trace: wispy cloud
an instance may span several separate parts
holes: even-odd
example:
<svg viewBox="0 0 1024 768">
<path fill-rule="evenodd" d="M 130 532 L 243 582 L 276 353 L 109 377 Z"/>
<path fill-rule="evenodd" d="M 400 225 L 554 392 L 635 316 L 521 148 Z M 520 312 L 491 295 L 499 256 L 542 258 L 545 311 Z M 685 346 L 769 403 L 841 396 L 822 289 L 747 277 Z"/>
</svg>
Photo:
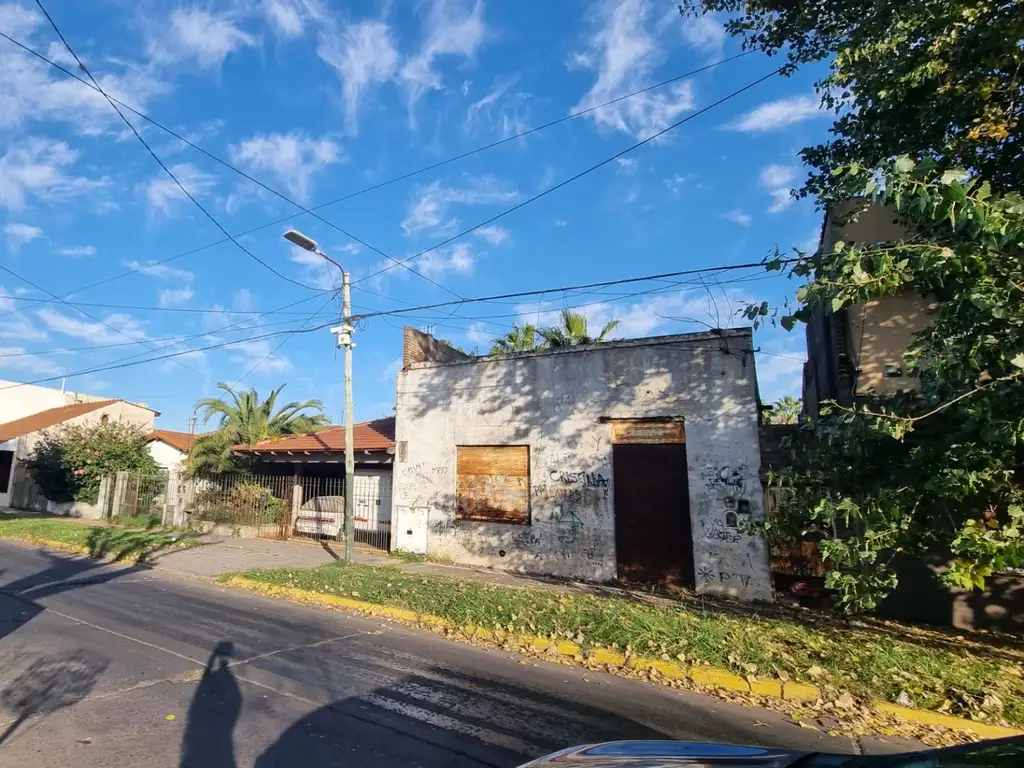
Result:
<svg viewBox="0 0 1024 768">
<path fill-rule="evenodd" d="M 238 18 L 232 13 L 216 13 L 192 6 L 174 9 L 165 21 L 154 22 L 147 39 L 147 52 L 154 62 L 162 64 L 192 63 L 201 69 L 218 69 L 232 52 L 256 44 L 256 39 L 238 26 Z"/>
<path fill-rule="evenodd" d="M 95 192 L 107 186 L 107 178 L 95 179 L 69 175 L 66 170 L 75 164 L 79 154 L 65 143 L 40 137 L 33 137 L 14 144 L 0 159 L 0 205 L 12 210 L 22 210 L 31 198 L 47 202 L 57 202 Z"/>
<path fill-rule="evenodd" d="M 141 187 L 151 214 L 156 213 L 169 215 L 177 202 L 188 199 L 172 178 L 162 171 Z M 170 170 L 185 189 L 195 198 L 199 198 L 210 192 L 217 182 L 215 177 L 188 163 L 182 163 L 170 166 Z"/>
<path fill-rule="evenodd" d="M 497 79 L 492 89 L 482 97 L 470 104 L 467 110 L 465 129 L 469 132 L 479 125 L 485 125 L 503 139 L 520 134 L 527 130 L 531 94 L 515 89 L 520 76 L 515 75 Z"/>
<path fill-rule="evenodd" d="M 699 52 L 716 59 L 721 57 L 728 34 L 718 17 L 713 14 L 705 14 L 695 17 L 686 15 L 681 19 L 682 25 L 682 35 L 685 42 Z"/>
<path fill-rule="evenodd" d="M 437 181 L 419 189 L 416 199 L 412 202 L 406 216 L 401 225 L 406 234 L 410 236 L 429 229 L 436 234 L 446 231 L 453 231 L 458 224 L 458 220 L 447 216 L 452 205 L 487 205 L 511 202 L 518 198 L 518 192 L 492 177 L 481 177 L 467 176 L 467 184 L 459 187 L 448 187 Z"/>
<path fill-rule="evenodd" d="M 806 120 L 821 117 L 827 117 L 829 113 L 820 109 L 819 100 L 813 96 L 795 96 L 765 103 L 730 123 L 727 127 L 737 131 L 752 133 L 775 131 Z"/>
<path fill-rule="evenodd" d="M 124 266 L 131 270 L 136 270 L 144 274 L 164 280 L 178 279 L 187 281 L 191 281 L 195 275 L 191 272 L 164 264 L 160 264 L 153 262 L 143 262 L 136 260 L 124 261 Z"/>
<path fill-rule="evenodd" d="M 449 272 L 461 275 L 467 275 L 472 273 L 475 263 L 475 257 L 470 246 L 465 243 L 457 243 L 447 248 L 431 251 L 420 257 L 417 262 L 418 271 L 430 277 L 438 277 Z"/>
<path fill-rule="evenodd" d="M 17 313 L 19 302 L 3 297 L 9 294 L 5 287 L 0 286 L 0 312 L 7 314 L 0 326 L 0 339 L 12 339 L 23 343 L 33 341 L 41 341 L 48 338 L 47 334 L 34 325 L 25 314 Z M 19 289 L 15 289 L 15 296 L 24 292 Z"/>
<path fill-rule="evenodd" d="M 37 316 L 47 328 L 57 333 L 99 344 L 126 342 L 126 336 L 135 339 L 143 339 L 146 335 L 136 319 L 126 314 L 110 314 L 103 319 L 110 327 L 102 323 L 78 319 L 49 308 L 43 308 L 36 311 Z M 124 333 L 120 333 L 113 329 L 118 329 Z"/>
<path fill-rule="evenodd" d="M 189 301 L 194 295 L 194 291 L 189 287 L 175 289 L 165 289 L 160 292 L 158 303 L 160 307 L 170 307 L 179 306 Z"/>
<path fill-rule="evenodd" d="M 774 402 L 786 394 L 799 398 L 801 394 L 805 354 L 802 343 L 796 338 L 786 338 L 761 344 L 761 351 L 755 354 L 758 386 L 762 399 L 767 402 Z"/>
<path fill-rule="evenodd" d="M 319 36 L 318 53 L 321 59 L 336 70 L 341 80 L 343 101 L 345 106 L 345 122 L 348 133 L 357 134 L 360 104 L 368 90 L 393 78 L 398 67 L 399 57 L 389 26 L 382 21 L 368 20 L 344 26 L 339 29 L 329 28 Z"/>
<path fill-rule="evenodd" d="M 319 0 L 262 0 L 262 8 L 268 24 L 276 33 L 283 37 L 292 38 L 300 36 L 304 31 L 307 24 L 321 22 L 326 14 L 324 4 Z"/>
<path fill-rule="evenodd" d="M 574 63 L 597 72 L 596 81 L 579 103 L 574 107 L 574 111 L 590 108 L 651 84 L 653 70 L 664 58 L 663 47 L 658 40 L 652 4 L 639 0 L 602 0 L 591 9 L 597 28 L 590 40 L 588 50 L 575 56 Z M 693 85 L 684 81 L 656 91 L 651 91 L 591 112 L 588 116 L 598 123 L 640 138 L 646 138 L 671 124 L 682 112 L 692 109 L 694 102 Z"/>
<path fill-rule="evenodd" d="M 442 76 L 434 69 L 438 57 L 450 56 L 472 59 L 478 49 L 487 39 L 487 29 L 483 16 L 483 0 L 430 0 L 424 21 L 424 38 L 419 51 L 406 62 L 400 71 L 399 78 L 406 91 L 407 106 L 410 125 L 416 126 L 415 109 L 419 101 L 428 91 L 441 89 L 443 84 Z"/>
<path fill-rule="evenodd" d="M 229 148 L 232 159 L 254 171 L 268 170 L 284 185 L 289 194 L 304 202 L 308 200 L 312 191 L 314 175 L 328 166 L 342 161 L 343 157 L 340 145 L 328 138 L 312 138 L 298 131 L 285 134 L 257 135 Z"/>
<path fill-rule="evenodd" d="M 274 340 L 263 339 L 231 346 L 231 360 L 241 368 L 240 374 L 259 364 L 253 375 L 264 374 L 275 374 L 291 371 L 294 367 L 290 359 L 281 354 L 271 354 L 273 347 L 270 343 Z M 275 346 L 280 342 L 275 342 Z"/>
<path fill-rule="evenodd" d="M 63 369 L 52 357 L 31 353 L 26 348 L 18 346 L 0 346 L 0 369 L 23 371 L 30 374 L 49 375 L 58 373 Z"/>
<path fill-rule="evenodd" d="M 94 246 L 88 245 L 84 246 L 72 246 L 59 248 L 55 251 L 60 255 L 72 258 L 81 258 L 93 256 L 97 250 Z"/>
<path fill-rule="evenodd" d="M 8 222 L 4 228 L 4 232 L 7 237 L 9 247 L 12 252 L 17 252 L 24 245 L 42 236 L 43 232 L 42 229 L 36 226 L 15 222 Z"/>
<path fill-rule="evenodd" d="M 289 260 L 302 266 L 302 281 L 324 290 L 334 288 L 341 284 L 341 275 L 335 266 L 318 255 L 296 246 L 292 246 Z"/>
<path fill-rule="evenodd" d="M 752 217 L 741 209 L 733 209 L 721 215 L 722 217 L 742 227 L 749 227 L 752 221 Z"/>
<path fill-rule="evenodd" d="M 789 207 L 793 202 L 791 187 L 797 176 L 798 168 L 791 166 L 786 166 L 775 164 L 771 164 L 762 169 L 760 180 L 762 185 L 769 190 L 769 194 L 773 202 L 768 210 L 772 213 L 778 213 Z"/>
<path fill-rule="evenodd" d="M 475 236 L 480 237 L 492 245 L 499 246 L 508 240 L 509 236 L 508 230 L 502 227 L 495 225 L 489 225 L 478 229 L 474 231 Z"/>
</svg>

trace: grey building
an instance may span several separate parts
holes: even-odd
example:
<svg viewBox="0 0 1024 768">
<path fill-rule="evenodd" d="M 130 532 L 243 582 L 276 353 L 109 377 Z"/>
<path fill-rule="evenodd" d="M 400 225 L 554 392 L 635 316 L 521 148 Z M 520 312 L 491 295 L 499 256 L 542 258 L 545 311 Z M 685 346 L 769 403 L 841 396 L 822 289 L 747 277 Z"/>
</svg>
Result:
<svg viewBox="0 0 1024 768">
<path fill-rule="evenodd" d="M 398 376 L 393 501 L 393 535 L 396 548 L 475 565 L 594 581 L 622 580 L 684 586 L 751 599 L 771 600 L 767 543 L 745 532 L 742 523 L 763 516 L 763 493 L 759 477 L 758 402 L 751 331 L 740 329 L 616 341 L 592 346 L 489 357 L 466 356 L 409 327 L 405 329 L 404 367 Z"/>
</svg>

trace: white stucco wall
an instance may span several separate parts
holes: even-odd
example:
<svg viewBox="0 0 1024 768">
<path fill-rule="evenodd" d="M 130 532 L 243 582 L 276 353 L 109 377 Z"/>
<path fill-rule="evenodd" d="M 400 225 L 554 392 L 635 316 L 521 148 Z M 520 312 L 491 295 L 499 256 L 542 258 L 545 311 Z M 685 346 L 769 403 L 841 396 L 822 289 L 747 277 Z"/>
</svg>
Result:
<svg viewBox="0 0 1024 768">
<path fill-rule="evenodd" d="M 168 444 L 160 440 L 151 440 L 148 445 L 149 453 L 157 464 L 168 471 L 175 471 L 181 469 L 183 463 L 187 457 L 187 454 Z"/>
<path fill-rule="evenodd" d="M 682 418 L 685 426 L 689 501 L 697 589 L 753 599 L 771 600 L 768 552 L 764 541 L 726 526 L 726 513 L 735 512 L 739 499 L 748 502 L 752 519 L 763 517 L 756 392 L 751 335 L 746 331 L 726 331 L 723 335 L 695 334 L 563 352 L 551 352 L 444 365 L 417 364 L 398 374 L 393 534 L 396 548 L 453 558 L 456 562 L 599 581 L 616 577 L 614 494 L 611 429 L 601 418 Z M 460 445 L 530 445 L 531 525 L 455 521 L 456 447 Z M 578 472 L 593 473 L 593 484 L 571 482 Z M 564 509 L 571 498 L 574 524 L 566 526 Z"/>
<path fill-rule="evenodd" d="M 58 389 L 31 385 L 25 385 L 12 381 L 0 380 L 0 389 L 5 390 L 0 398 L 0 424 L 15 420 L 38 412 L 79 402 L 93 402 L 108 399 L 108 397 L 69 392 Z"/>
</svg>

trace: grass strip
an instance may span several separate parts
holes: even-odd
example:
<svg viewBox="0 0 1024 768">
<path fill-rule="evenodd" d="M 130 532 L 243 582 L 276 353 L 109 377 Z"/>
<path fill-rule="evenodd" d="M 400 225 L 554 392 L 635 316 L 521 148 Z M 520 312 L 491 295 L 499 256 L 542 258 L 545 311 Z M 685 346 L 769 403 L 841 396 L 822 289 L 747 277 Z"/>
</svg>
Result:
<svg viewBox="0 0 1024 768">
<path fill-rule="evenodd" d="M 199 546 L 203 543 L 193 538 L 183 537 L 181 533 L 165 530 L 141 530 L 117 529 L 104 526 L 93 526 L 51 519 L 20 518 L 0 521 L 0 538 L 14 539 L 42 544 L 51 542 L 86 551 L 89 556 L 117 561 L 145 562 L 161 551 Z"/>
<path fill-rule="evenodd" d="M 256 581 L 355 599 L 440 616 L 460 626 L 476 626 L 575 641 L 587 649 L 604 647 L 648 657 L 677 660 L 689 665 L 704 663 L 741 673 L 774 676 L 814 683 L 825 690 L 848 691 L 867 700 L 908 698 L 916 706 L 974 719 L 1024 725 L 1024 685 L 1021 651 L 961 642 L 940 633 L 849 627 L 840 629 L 773 615 L 746 615 L 651 604 L 626 598 L 509 587 L 431 574 L 411 574 L 396 568 L 342 562 L 306 569 L 251 570 L 241 575 Z"/>
</svg>

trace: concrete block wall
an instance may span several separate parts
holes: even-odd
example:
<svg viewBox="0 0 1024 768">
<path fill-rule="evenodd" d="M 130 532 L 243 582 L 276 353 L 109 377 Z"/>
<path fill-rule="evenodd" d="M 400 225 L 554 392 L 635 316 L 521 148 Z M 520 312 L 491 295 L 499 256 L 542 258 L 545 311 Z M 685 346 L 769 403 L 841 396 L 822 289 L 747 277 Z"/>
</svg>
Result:
<svg viewBox="0 0 1024 768">
<path fill-rule="evenodd" d="M 398 376 L 396 438 L 398 446 L 394 468 L 394 546 L 468 564 L 603 582 L 616 577 L 614 483 L 609 418 L 678 418 L 685 422 L 688 474 L 695 582 L 699 590 L 751 599 L 771 600 L 767 544 L 760 538 L 742 533 L 736 526 L 737 512 L 745 509 L 753 520 L 763 516 L 755 374 L 750 331 L 740 330 L 621 342 L 582 349 L 474 359 L 445 365 L 413 363 Z M 456 448 L 460 445 L 529 445 L 530 453 L 531 523 L 526 525 L 455 520 Z"/>
</svg>

